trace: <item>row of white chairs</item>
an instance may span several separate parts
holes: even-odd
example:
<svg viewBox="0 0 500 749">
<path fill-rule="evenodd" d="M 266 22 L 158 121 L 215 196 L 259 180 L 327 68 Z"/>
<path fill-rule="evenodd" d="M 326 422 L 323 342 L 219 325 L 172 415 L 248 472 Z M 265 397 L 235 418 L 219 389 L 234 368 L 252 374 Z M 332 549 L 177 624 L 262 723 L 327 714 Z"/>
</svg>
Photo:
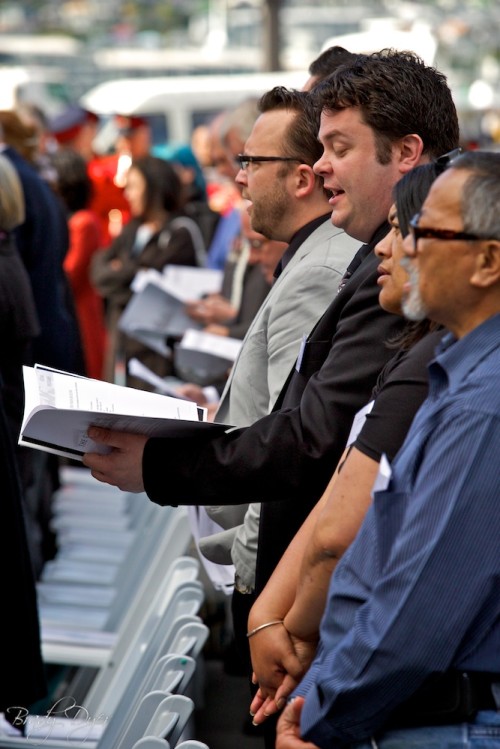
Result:
<svg viewBox="0 0 500 749">
<path fill-rule="evenodd" d="M 44 661 L 72 667 L 73 674 L 53 712 L 60 715 L 29 716 L 24 727 L 24 736 L 0 736 L 0 747 L 43 746 L 47 749 L 160 749 L 209 749 L 195 738 L 192 717 L 196 698 L 202 693 L 202 651 L 209 631 L 198 615 L 205 596 L 203 586 L 198 579 L 199 561 L 186 553 L 192 540 L 186 511 L 182 508 L 157 507 L 143 495 L 132 495 L 96 483 L 86 469 L 68 468 L 62 469 L 62 487 L 54 499 L 53 527 L 58 539 L 58 556 L 45 566 L 38 588 Z"/>
<path fill-rule="evenodd" d="M 143 495 L 125 494 L 114 488 L 98 484 L 86 470 L 68 468 L 63 471 L 63 486 L 56 499 L 54 506 L 56 529 L 64 525 L 65 533 L 57 531 L 58 551 L 56 559 L 45 566 L 38 588 L 44 658 L 47 662 L 99 667 L 107 661 L 119 638 L 124 639 L 123 631 L 131 637 L 154 607 L 158 607 L 180 581 L 197 579 L 198 568 L 194 560 L 189 558 L 177 563 L 174 571 L 166 576 L 166 571 L 185 551 L 191 537 L 185 511 L 181 508 L 157 507 Z M 110 561 L 106 557 L 116 555 L 118 551 L 121 556 L 120 562 Z"/>
</svg>

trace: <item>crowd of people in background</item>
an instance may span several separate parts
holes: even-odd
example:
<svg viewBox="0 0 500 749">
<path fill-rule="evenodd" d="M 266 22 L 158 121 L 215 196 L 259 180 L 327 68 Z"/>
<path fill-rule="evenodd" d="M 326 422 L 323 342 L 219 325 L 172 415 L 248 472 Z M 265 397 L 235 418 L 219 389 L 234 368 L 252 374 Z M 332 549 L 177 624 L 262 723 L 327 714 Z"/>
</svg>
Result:
<svg viewBox="0 0 500 749">
<path fill-rule="evenodd" d="M 83 461 L 97 478 L 129 491 L 144 491 L 157 504 L 197 505 L 213 525 L 213 533 L 198 541 L 199 557 L 234 569 L 231 619 L 234 653 L 249 676 L 249 709 L 268 749 L 426 747 L 430 731 L 436 746 L 454 748 L 459 726 L 466 726 L 471 747 L 500 747 L 500 613 L 496 458 L 500 450 L 498 369 L 500 346 L 500 158 L 495 152 L 461 152 L 457 113 L 445 77 L 411 53 L 388 50 L 362 56 L 334 46 L 312 62 L 301 92 L 278 87 L 220 113 L 180 143 L 154 144 L 148 118 L 118 113 L 107 126 L 114 134 L 104 155 L 94 148 L 101 124 L 96 114 L 73 105 L 51 121 L 34 105 L 0 113 L 0 309 L 4 347 L 0 368 L 1 475 L 6 495 L 6 536 L 16 539 L 6 594 L 16 611 L 8 638 L 16 644 L 0 678 L 0 710 L 33 703 L 48 692 L 41 655 L 35 583 L 57 545 L 50 523 L 52 498 L 59 485 L 60 458 L 17 446 L 24 404 L 22 366 L 37 364 L 145 390 L 152 387 L 128 371 L 129 361 L 137 358 L 155 374 L 175 382 L 176 394 L 209 408 L 209 417 L 233 428 L 222 434 L 155 439 L 95 430 L 91 438 L 114 448 L 109 455 L 88 454 Z M 242 341 L 232 369 L 206 387 L 183 381 L 176 369 L 176 338 L 167 357 L 121 331 L 120 320 L 134 293 L 132 284 L 140 272 L 171 266 L 219 270 L 221 289 L 186 303 L 184 312 L 202 331 Z"/>
</svg>

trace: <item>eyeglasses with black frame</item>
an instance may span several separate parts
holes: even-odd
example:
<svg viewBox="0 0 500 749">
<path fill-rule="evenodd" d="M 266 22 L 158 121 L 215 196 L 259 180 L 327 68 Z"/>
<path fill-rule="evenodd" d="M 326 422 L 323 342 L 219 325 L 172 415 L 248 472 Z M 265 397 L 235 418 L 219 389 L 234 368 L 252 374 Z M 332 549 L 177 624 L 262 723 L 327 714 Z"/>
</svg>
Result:
<svg viewBox="0 0 500 749">
<path fill-rule="evenodd" d="M 301 163 L 300 159 L 294 157 L 276 156 L 258 156 L 242 154 L 238 154 L 236 157 L 236 160 L 242 170 L 246 170 L 250 163 L 269 162 L 294 162 Z"/>
<path fill-rule="evenodd" d="M 448 241 L 483 241 L 489 238 L 475 234 L 462 231 L 458 231 L 446 229 L 437 229 L 429 227 L 423 227 L 419 226 L 419 221 L 422 213 L 418 212 L 409 222 L 409 231 L 413 241 L 413 248 L 416 253 L 417 245 L 419 239 L 432 239 Z"/>
</svg>

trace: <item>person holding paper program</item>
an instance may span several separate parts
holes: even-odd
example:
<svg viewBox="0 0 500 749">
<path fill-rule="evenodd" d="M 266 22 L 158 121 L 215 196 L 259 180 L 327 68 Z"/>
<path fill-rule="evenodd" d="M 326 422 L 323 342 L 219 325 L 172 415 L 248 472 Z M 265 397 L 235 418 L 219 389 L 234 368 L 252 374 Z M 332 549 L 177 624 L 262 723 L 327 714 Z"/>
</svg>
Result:
<svg viewBox="0 0 500 749">
<path fill-rule="evenodd" d="M 203 326 L 206 332 L 236 338 L 243 339 L 249 327 L 271 288 L 271 280 L 265 277 L 259 265 L 263 246 L 268 244 L 280 258 L 287 245 L 282 242 L 275 242 L 252 230 L 248 215 L 240 206 L 242 231 L 240 235 L 235 239 L 225 264 L 221 291 L 187 303 L 186 312 L 195 321 Z"/>
<path fill-rule="evenodd" d="M 199 264 L 193 237 L 197 232 L 201 242 L 201 233 L 192 220 L 186 217 L 180 217 L 182 210 L 180 180 L 172 165 L 162 159 L 147 156 L 133 162 L 127 173 L 125 191 L 132 217 L 108 249 L 94 255 L 91 270 L 93 284 L 107 303 L 106 312 L 108 332 L 108 349 L 106 353 L 105 379 L 114 383 L 119 365 L 133 357 L 139 358 L 159 375 L 164 376 L 171 373 L 171 362 L 159 354 L 121 334 L 117 327 L 118 321 L 132 294 L 130 285 L 138 269 L 151 268 L 161 270 L 166 264 L 195 265 Z M 148 389 L 141 380 L 127 376 L 126 385 Z M 187 225 L 195 226 L 193 235 Z"/>
</svg>

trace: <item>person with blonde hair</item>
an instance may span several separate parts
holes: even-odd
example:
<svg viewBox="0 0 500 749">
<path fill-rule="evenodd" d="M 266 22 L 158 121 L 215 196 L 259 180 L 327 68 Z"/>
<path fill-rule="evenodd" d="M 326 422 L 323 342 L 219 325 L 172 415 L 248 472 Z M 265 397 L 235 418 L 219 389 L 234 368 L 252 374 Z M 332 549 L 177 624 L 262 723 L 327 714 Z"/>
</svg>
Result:
<svg viewBox="0 0 500 749">
<path fill-rule="evenodd" d="M 2 128 L 5 140 L 11 146 L 25 159 L 34 166 L 36 162 L 39 144 L 38 134 L 35 125 L 22 118 L 15 110 L 2 110 L 0 113 L 0 124 Z"/>
<path fill-rule="evenodd" d="M 6 158 L 0 154 L 0 228 L 4 231 L 10 231 L 23 222 L 25 218 L 25 206 L 22 188 L 20 181 L 14 168 Z"/>
</svg>

